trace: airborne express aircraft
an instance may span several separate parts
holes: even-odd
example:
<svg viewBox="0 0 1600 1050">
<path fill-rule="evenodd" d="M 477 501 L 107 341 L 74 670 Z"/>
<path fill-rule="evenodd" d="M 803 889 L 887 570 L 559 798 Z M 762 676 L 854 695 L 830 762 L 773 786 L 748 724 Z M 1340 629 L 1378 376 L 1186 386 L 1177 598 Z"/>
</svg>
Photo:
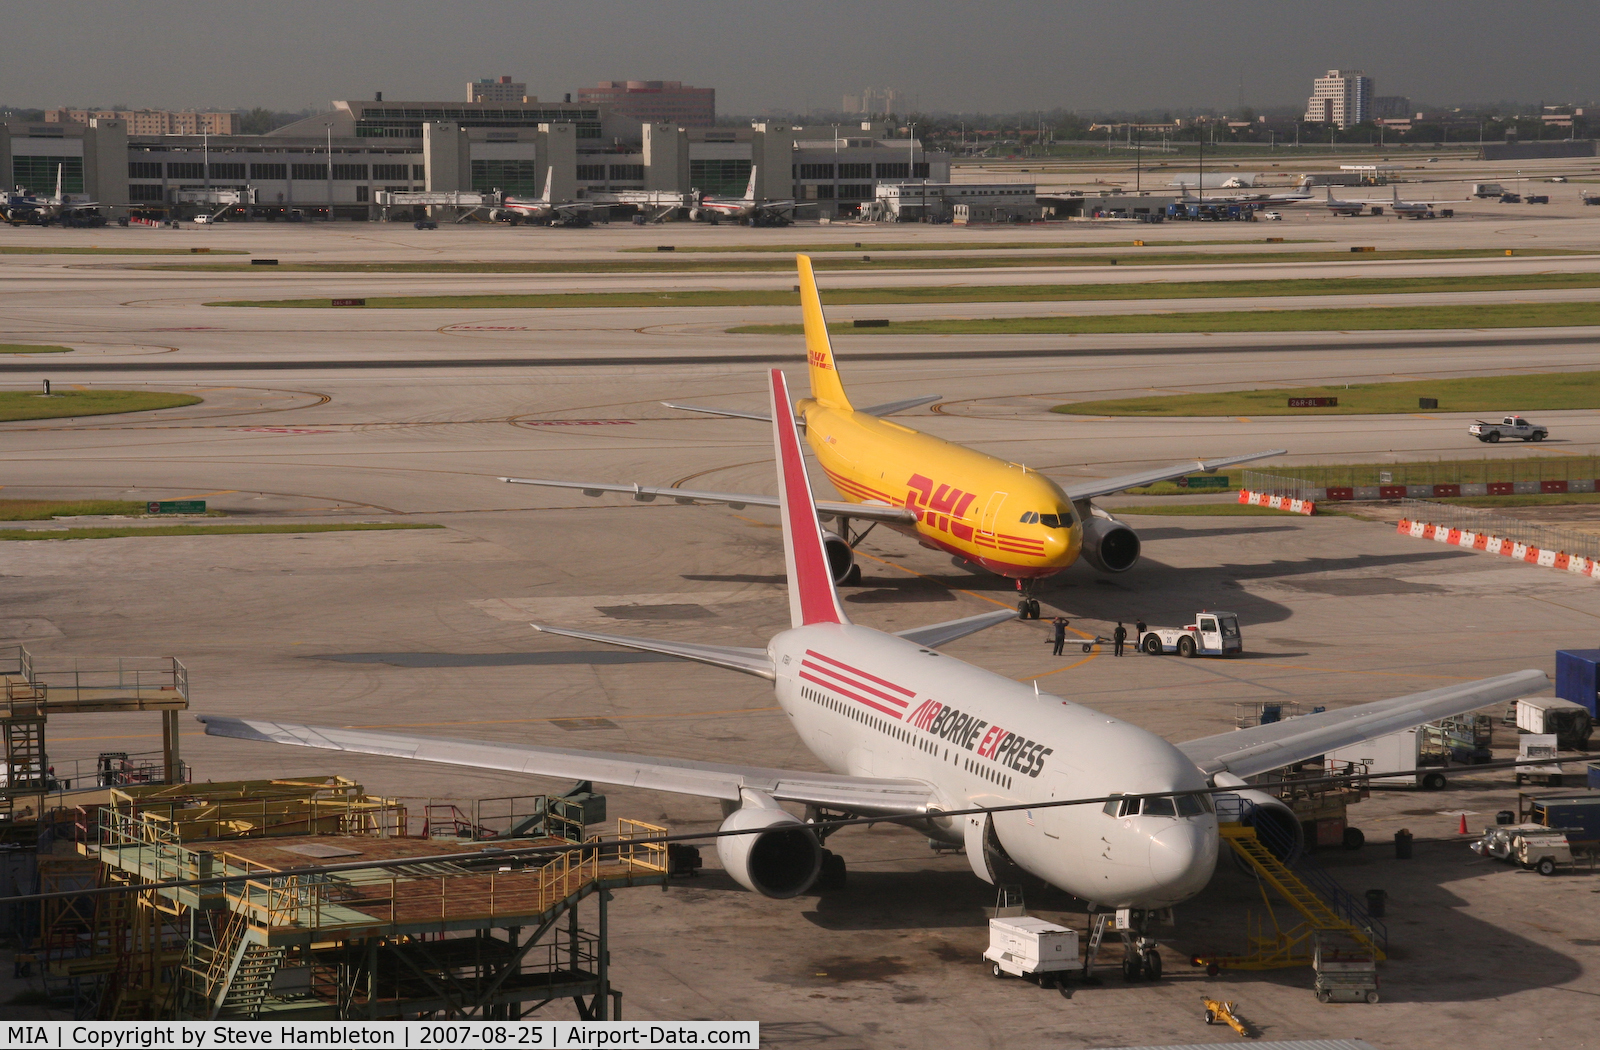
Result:
<svg viewBox="0 0 1600 1050">
<path fill-rule="evenodd" d="M 1016 617 L 1009 609 L 891 634 L 850 622 L 835 588 L 784 376 L 770 371 L 770 396 L 791 623 L 762 649 L 670 642 L 535 625 L 538 630 L 706 663 L 768 679 L 796 734 L 829 773 L 484 741 L 437 739 L 383 731 L 285 724 L 264 719 L 199 716 L 211 735 L 615 784 L 720 799 L 726 814 L 716 848 L 726 874 L 750 891 L 780 899 L 843 885 L 845 862 L 822 845 L 836 825 L 807 825 L 841 815 L 903 818 L 921 833 L 964 849 L 974 874 L 988 882 L 1015 881 L 1021 871 L 1091 903 L 1101 932 L 1106 909 L 1129 909 L 1122 974 L 1129 980 L 1160 977 L 1161 963 L 1151 928 L 1161 912 L 1200 893 L 1212 876 L 1220 845 L 1211 788 L 1232 787 L 1253 806 L 1240 806 L 1256 823 L 1271 822 L 1297 842 L 1302 832 L 1297 815 L 1272 795 L 1245 787 L 1244 778 L 1368 739 L 1544 689 L 1544 673 L 1530 670 L 1173 744 L 1152 732 L 938 652 L 938 646 Z M 805 821 L 781 807 L 784 802 L 805 806 Z M 1094 805 L 1046 805 L 1078 799 L 1096 800 Z M 1001 806 L 1039 807 L 987 812 Z"/>
<path fill-rule="evenodd" d="M 852 546 L 867 533 L 850 536 L 850 518 L 884 525 L 1018 583 L 1018 612 L 1025 618 L 1040 618 L 1040 604 L 1030 593 L 1035 580 L 1060 572 L 1082 557 L 1101 572 L 1120 573 L 1132 568 L 1140 554 L 1140 540 L 1129 526 L 1092 505 L 1093 498 L 1199 471 L 1206 472 L 1283 453 L 1281 449 L 1210 460 L 1190 461 L 1143 472 L 1062 486 L 1036 471 L 939 439 L 882 417 L 941 399 L 931 395 L 860 409 L 852 407 L 837 370 L 811 262 L 805 255 L 797 256 L 812 397 L 794 406 L 806 437 L 824 472 L 847 502 L 818 502 L 819 513 L 838 522 L 839 533 L 826 533 L 824 539 L 835 583 L 848 585 L 860 580 Z M 681 502 L 776 507 L 777 497 L 598 482 L 503 478 L 507 482 L 579 490 L 592 497 L 607 492 L 626 493 L 643 502 L 666 496 Z M 666 403 L 668 407 L 717 415 L 766 421 L 763 414 Z"/>
</svg>

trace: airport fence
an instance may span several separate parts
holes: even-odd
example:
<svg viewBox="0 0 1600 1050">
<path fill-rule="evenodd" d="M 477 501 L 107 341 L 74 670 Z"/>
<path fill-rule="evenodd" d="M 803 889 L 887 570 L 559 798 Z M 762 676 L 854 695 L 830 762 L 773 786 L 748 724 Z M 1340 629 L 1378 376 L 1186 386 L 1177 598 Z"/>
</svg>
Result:
<svg viewBox="0 0 1600 1050">
<path fill-rule="evenodd" d="M 1538 524 L 1476 508 L 1418 499 L 1405 498 L 1399 501 L 1402 519 L 1434 526 L 1438 530 L 1450 530 L 1482 536 L 1490 536 L 1532 548 L 1600 561 L 1600 535 Z"/>
<path fill-rule="evenodd" d="M 1316 501 L 1324 498 L 1324 488 L 1306 479 L 1276 475 L 1246 470 L 1243 474 L 1242 488 L 1247 491 L 1272 496 L 1309 501 Z"/>
</svg>

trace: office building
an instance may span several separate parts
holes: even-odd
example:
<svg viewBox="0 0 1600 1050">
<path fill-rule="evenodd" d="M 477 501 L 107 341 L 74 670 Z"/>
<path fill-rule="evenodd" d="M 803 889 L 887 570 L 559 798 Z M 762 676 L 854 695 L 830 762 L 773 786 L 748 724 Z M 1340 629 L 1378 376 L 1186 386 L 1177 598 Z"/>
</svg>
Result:
<svg viewBox="0 0 1600 1050">
<path fill-rule="evenodd" d="M 501 76 L 497 78 L 484 78 L 468 84 L 467 101 L 475 103 L 511 103 L 536 102 L 538 98 L 529 98 L 526 94 L 526 83 L 512 82 L 511 76 Z"/>
<path fill-rule="evenodd" d="M 579 103 L 607 106 L 613 114 L 643 123 L 673 123 L 686 127 L 715 125 L 715 89 L 698 88 L 675 81 L 601 81 L 595 88 L 579 89 L 577 96 Z"/>
<path fill-rule="evenodd" d="M 899 110 L 902 100 L 901 93 L 891 88 L 878 88 L 868 87 L 859 95 L 846 95 L 842 101 L 842 111 L 847 114 L 861 114 L 866 116 L 891 114 Z"/>
<path fill-rule="evenodd" d="M 85 126 L 95 119 L 120 121 L 131 134 L 146 135 L 201 134 L 230 135 L 239 133 L 239 115 L 234 112 L 212 112 L 204 113 L 189 111 L 57 109 L 46 111 L 45 123 L 74 123 Z"/>
<path fill-rule="evenodd" d="M 1331 124 L 1343 129 L 1362 123 L 1372 118 L 1371 112 L 1373 84 L 1372 79 L 1359 70 L 1329 70 L 1326 74 L 1314 80 L 1312 94 L 1308 100 L 1305 118 L 1308 122 Z"/>
</svg>

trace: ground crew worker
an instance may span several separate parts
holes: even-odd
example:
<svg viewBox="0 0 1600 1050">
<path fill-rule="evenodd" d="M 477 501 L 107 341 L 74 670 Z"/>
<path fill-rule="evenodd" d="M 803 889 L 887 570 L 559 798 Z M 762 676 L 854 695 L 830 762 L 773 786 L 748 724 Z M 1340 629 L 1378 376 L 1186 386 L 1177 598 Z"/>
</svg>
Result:
<svg viewBox="0 0 1600 1050">
<path fill-rule="evenodd" d="M 1137 649 L 1143 644 L 1143 637 L 1148 629 L 1147 624 L 1141 619 L 1136 620 L 1134 632 L 1134 638 L 1135 648 Z"/>
<path fill-rule="evenodd" d="M 1119 657 L 1123 655 L 1123 650 L 1127 634 L 1127 630 L 1123 623 L 1119 622 L 1113 634 L 1114 644 L 1114 656 Z"/>
<path fill-rule="evenodd" d="M 1062 656 L 1066 635 L 1066 629 L 1070 621 L 1063 617 L 1057 616 L 1052 620 L 1053 632 L 1053 655 Z"/>
</svg>

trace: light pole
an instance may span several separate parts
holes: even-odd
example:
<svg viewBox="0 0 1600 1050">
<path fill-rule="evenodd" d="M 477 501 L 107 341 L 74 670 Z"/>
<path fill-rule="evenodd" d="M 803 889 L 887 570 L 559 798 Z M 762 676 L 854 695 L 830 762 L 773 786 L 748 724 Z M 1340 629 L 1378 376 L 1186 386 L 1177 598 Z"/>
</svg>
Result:
<svg viewBox="0 0 1600 1050">
<path fill-rule="evenodd" d="M 209 133 L 209 127 L 202 116 L 203 158 L 203 185 L 206 190 L 210 190 L 209 171 L 209 147 L 208 143 Z"/>
<path fill-rule="evenodd" d="M 331 122 L 325 122 L 327 137 L 327 220 L 331 222 L 333 218 L 333 190 L 331 132 L 333 126 Z"/>
</svg>

